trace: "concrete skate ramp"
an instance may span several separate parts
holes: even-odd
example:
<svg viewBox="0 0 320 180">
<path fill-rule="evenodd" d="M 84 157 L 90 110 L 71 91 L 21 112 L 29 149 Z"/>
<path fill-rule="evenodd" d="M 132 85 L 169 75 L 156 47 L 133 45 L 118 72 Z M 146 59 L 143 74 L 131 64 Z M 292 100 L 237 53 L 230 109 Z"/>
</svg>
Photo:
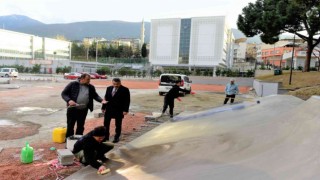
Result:
<svg viewBox="0 0 320 180">
<path fill-rule="evenodd" d="M 301 100 L 291 96 L 272 96 L 259 99 L 261 103 L 243 109 L 218 113 L 203 118 L 162 124 L 153 130 L 147 133 L 109 155 L 110 161 L 108 165 L 111 169 L 111 173 L 104 176 L 97 176 L 94 168 L 88 167 L 73 175 L 67 179 L 167 179 L 238 179 L 250 179 L 254 180 L 275 179 L 320 179 L 320 117 L 319 113 L 320 97 L 315 96 L 306 101 Z"/>
</svg>

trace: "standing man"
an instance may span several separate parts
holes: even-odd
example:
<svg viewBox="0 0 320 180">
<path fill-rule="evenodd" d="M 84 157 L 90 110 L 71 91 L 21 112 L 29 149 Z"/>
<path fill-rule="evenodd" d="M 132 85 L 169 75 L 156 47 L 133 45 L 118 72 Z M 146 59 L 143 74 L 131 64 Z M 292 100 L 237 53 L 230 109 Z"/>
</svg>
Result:
<svg viewBox="0 0 320 180">
<path fill-rule="evenodd" d="M 112 86 L 107 87 L 106 92 L 104 99 L 105 99 L 107 103 L 102 106 L 102 111 L 104 114 L 104 125 L 106 128 L 107 133 L 106 134 L 105 141 L 109 141 L 110 131 L 110 122 L 113 117 L 115 120 L 115 134 L 114 138 L 113 143 L 115 143 L 119 142 L 121 133 L 122 125 L 122 120 L 124 117 L 124 115 L 127 115 L 129 111 L 130 101 L 130 92 L 128 88 L 124 86 L 121 85 L 121 80 L 118 78 L 114 78 L 112 81 Z"/>
<path fill-rule="evenodd" d="M 169 106 L 170 119 L 171 118 L 173 118 L 174 100 L 174 99 L 179 97 L 180 90 L 181 91 L 188 93 L 190 91 L 183 89 L 180 88 L 181 84 L 181 80 L 178 80 L 174 83 L 176 83 L 169 91 L 165 96 L 164 99 L 164 103 L 163 107 L 162 114 L 164 114 L 168 107 Z"/>
<path fill-rule="evenodd" d="M 61 93 L 62 98 L 66 101 L 68 107 L 67 112 L 67 126 L 66 139 L 70 136 L 74 135 L 74 127 L 77 122 L 77 126 L 76 133 L 78 135 L 83 135 L 84 129 L 85 120 L 88 112 L 88 108 L 92 113 L 93 109 L 93 99 L 104 104 L 106 102 L 98 95 L 94 86 L 90 84 L 90 75 L 85 73 L 81 75 L 80 79 L 69 83 Z"/>
<path fill-rule="evenodd" d="M 225 88 L 226 97 L 224 101 L 224 103 L 225 105 L 228 101 L 230 97 L 231 99 L 231 103 L 230 101 L 231 105 L 234 101 L 236 94 L 238 94 L 239 90 L 238 89 L 238 85 L 234 83 L 236 81 L 233 79 L 234 78 L 230 79 L 230 83 L 227 84 Z"/>
</svg>

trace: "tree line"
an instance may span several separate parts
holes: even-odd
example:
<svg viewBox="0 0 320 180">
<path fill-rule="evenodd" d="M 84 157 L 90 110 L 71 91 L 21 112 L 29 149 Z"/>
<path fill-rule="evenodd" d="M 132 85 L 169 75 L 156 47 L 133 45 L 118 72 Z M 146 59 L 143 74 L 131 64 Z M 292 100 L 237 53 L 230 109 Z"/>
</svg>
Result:
<svg viewBox="0 0 320 180">
<path fill-rule="evenodd" d="M 92 60 L 96 58 L 96 53 L 98 58 L 106 57 L 123 58 L 139 58 L 143 57 L 143 58 L 147 57 L 148 54 L 145 42 L 144 44 L 143 44 L 141 49 L 133 49 L 132 47 L 128 46 L 121 45 L 117 46 L 113 45 L 109 45 L 109 46 L 102 42 L 97 44 L 95 42 L 90 45 L 89 45 L 85 43 L 80 44 L 80 45 L 74 42 L 72 44 L 71 55 L 72 59 L 87 60 Z"/>
</svg>

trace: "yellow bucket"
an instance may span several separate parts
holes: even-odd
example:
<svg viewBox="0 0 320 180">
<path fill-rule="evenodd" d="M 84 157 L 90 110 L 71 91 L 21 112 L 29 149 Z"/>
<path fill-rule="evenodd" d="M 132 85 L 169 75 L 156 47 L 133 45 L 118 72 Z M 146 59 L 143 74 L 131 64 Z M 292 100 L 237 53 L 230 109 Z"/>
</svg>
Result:
<svg viewBox="0 0 320 180">
<path fill-rule="evenodd" d="M 52 137 L 53 142 L 60 143 L 64 143 L 66 139 L 66 134 L 67 128 L 63 127 L 57 127 L 59 128 L 54 128 L 53 132 Z"/>
</svg>

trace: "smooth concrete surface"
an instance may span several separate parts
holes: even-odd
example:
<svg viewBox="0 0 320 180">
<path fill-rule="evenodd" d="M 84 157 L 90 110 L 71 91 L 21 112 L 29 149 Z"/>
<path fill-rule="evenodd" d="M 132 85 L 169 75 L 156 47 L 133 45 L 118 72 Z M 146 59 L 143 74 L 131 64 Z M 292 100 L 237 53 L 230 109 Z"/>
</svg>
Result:
<svg viewBox="0 0 320 180">
<path fill-rule="evenodd" d="M 314 96 L 306 101 L 301 100 L 292 96 L 282 95 L 276 95 L 257 99 L 260 103 L 240 109 L 226 111 L 188 120 L 164 123 L 133 141 L 121 147 L 116 151 L 106 154 L 111 159 L 106 165 L 112 169 L 110 173 L 103 176 L 96 175 L 96 170 L 88 166 L 67 178 L 68 179 L 132 179 L 136 180 L 147 179 L 210 179 L 233 180 L 263 180 L 276 179 L 283 180 L 320 179 L 320 116 L 319 112 L 320 96 Z"/>
<path fill-rule="evenodd" d="M 10 79 L 8 78 L 4 78 L 0 77 L 0 84 L 10 84 Z"/>
</svg>

